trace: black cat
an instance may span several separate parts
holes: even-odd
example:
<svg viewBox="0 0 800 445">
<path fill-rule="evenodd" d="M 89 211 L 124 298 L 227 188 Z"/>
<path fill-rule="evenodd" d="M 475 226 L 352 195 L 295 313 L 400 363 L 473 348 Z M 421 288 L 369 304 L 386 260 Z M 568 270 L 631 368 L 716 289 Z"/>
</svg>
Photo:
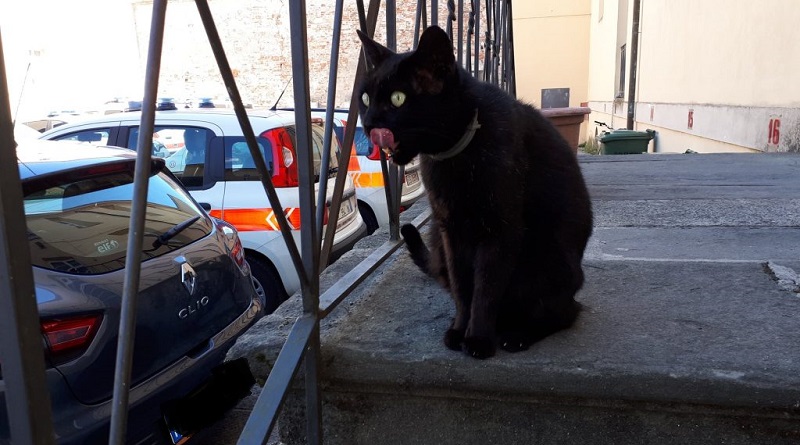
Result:
<svg viewBox="0 0 800 445">
<path fill-rule="evenodd" d="M 581 307 L 573 298 L 583 283 L 582 256 L 592 230 L 592 212 L 589 196 L 575 154 L 558 132 L 534 107 L 521 103 L 494 85 L 476 80 L 456 64 L 451 41 L 440 27 L 430 27 L 423 33 L 416 51 L 396 54 L 360 33 L 369 71 L 360 88 L 361 97 L 360 110 L 364 131 L 399 164 L 406 164 L 420 153 L 421 169 L 433 216 L 428 250 L 414 226 L 406 225 L 401 230 L 415 264 L 449 288 L 456 305 L 456 315 L 444 339 L 446 346 L 481 359 L 494 355 L 497 337 L 502 348 L 513 352 L 527 349 L 533 342 L 572 325 Z"/>
</svg>

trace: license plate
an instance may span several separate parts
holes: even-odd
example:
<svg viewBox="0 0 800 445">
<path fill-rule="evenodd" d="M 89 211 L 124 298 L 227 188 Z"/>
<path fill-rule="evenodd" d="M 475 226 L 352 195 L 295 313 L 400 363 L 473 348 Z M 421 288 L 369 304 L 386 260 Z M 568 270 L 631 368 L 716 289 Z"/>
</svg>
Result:
<svg viewBox="0 0 800 445">
<path fill-rule="evenodd" d="M 419 182 L 420 178 L 419 177 L 419 173 L 418 171 L 414 171 L 405 175 L 405 179 L 406 185 L 410 186 L 414 185 Z"/>
<path fill-rule="evenodd" d="M 339 216 L 338 215 L 339 220 L 340 220 L 348 215 L 353 212 L 353 207 L 350 199 L 347 200 L 343 201 L 342 201 L 340 205 Z"/>
</svg>

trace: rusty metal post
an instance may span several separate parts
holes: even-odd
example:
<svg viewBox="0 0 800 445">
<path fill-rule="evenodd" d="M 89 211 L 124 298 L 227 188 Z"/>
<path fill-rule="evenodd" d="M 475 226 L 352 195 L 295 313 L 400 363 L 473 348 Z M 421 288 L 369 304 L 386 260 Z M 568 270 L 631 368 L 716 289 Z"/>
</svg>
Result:
<svg viewBox="0 0 800 445">
<path fill-rule="evenodd" d="M 51 404 L 45 377 L 45 370 L 40 323 L 36 300 L 23 204 L 23 197 L 17 160 L 9 94 L 7 86 L 2 43 L 0 38 L 0 361 L 2 365 L 10 435 L 13 443 L 39 445 L 55 443 L 51 415 Z"/>
<path fill-rule="evenodd" d="M 129 396 L 135 334 L 136 312 L 136 302 L 138 297 L 146 204 L 151 168 L 151 150 L 138 150 L 134 174 L 134 188 L 129 229 L 125 272 L 116 359 L 109 443 L 116 445 L 121 445 L 126 442 Z M 150 147 L 154 126 L 155 108 L 161 59 L 167 0 L 155 0 L 153 6 L 142 111 L 137 147 Z"/>
</svg>

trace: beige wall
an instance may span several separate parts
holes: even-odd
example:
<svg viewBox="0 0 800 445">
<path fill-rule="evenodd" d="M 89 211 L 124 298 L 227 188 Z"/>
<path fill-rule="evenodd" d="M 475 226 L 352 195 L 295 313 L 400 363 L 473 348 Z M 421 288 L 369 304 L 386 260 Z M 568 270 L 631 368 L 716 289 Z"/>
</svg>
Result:
<svg viewBox="0 0 800 445">
<path fill-rule="evenodd" d="M 570 106 L 577 106 L 587 101 L 589 56 L 589 40 L 590 0 L 518 0 L 513 2 L 515 59 L 517 86 L 517 94 L 519 98 L 539 106 L 541 99 L 541 90 L 545 88 L 570 88 Z"/>
<path fill-rule="evenodd" d="M 617 70 L 616 66 L 618 19 L 617 21 L 618 0 L 592 0 L 591 5 L 589 58 L 588 79 L 588 101 L 613 101 L 615 90 L 615 78 Z"/>
<path fill-rule="evenodd" d="M 797 27 L 800 22 L 800 3 L 796 0 L 769 0 L 758 2 L 746 0 L 642 0 L 642 36 L 640 44 L 639 98 L 643 101 L 760 106 L 800 107 L 800 38 Z"/>
<path fill-rule="evenodd" d="M 688 149 L 701 152 L 730 151 L 800 151 L 800 85 L 797 74 L 800 70 L 800 47 L 797 43 L 796 23 L 800 23 L 800 9 L 797 0 L 772 0 L 761 2 L 742 0 L 641 0 L 640 39 L 637 78 L 635 130 L 650 128 L 659 131 L 656 143 L 658 151 L 682 152 Z M 616 128 L 626 126 L 628 86 L 626 82 L 624 99 L 614 99 L 615 78 L 617 71 L 618 31 L 624 31 L 628 45 L 626 77 L 630 76 L 630 33 L 634 0 L 592 0 L 590 33 L 591 37 L 588 94 L 593 113 L 590 119 L 606 121 Z M 618 21 L 619 3 L 628 1 L 626 22 Z"/>
</svg>

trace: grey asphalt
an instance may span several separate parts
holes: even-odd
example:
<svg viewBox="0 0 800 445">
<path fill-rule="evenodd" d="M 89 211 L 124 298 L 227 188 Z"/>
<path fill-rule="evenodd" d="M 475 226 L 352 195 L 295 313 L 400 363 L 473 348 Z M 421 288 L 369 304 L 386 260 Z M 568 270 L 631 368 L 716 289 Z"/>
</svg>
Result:
<svg viewBox="0 0 800 445">
<path fill-rule="evenodd" d="M 667 154 L 661 155 L 579 156 L 595 211 L 595 229 L 585 256 L 586 284 L 576 297 L 585 307 L 575 326 L 535 344 L 529 351 L 513 354 L 502 351 L 483 362 L 445 348 L 441 340 L 454 310 L 447 293 L 418 270 L 402 248 L 322 323 L 325 444 L 382 443 L 688 443 L 779 444 L 800 443 L 800 193 L 800 154 Z M 259 321 L 232 349 L 230 357 L 247 356 L 257 379 L 263 382 L 301 305 L 296 295 L 275 313 Z M 323 290 L 387 239 L 385 229 L 359 243 L 322 275 Z M 204 443 L 234 443 L 255 396 L 203 434 Z M 280 424 L 281 438 L 288 443 L 297 443 L 305 423 L 296 397 L 290 397 Z M 407 222 L 428 209 L 423 200 L 401 216 Z"/>
</svg>

